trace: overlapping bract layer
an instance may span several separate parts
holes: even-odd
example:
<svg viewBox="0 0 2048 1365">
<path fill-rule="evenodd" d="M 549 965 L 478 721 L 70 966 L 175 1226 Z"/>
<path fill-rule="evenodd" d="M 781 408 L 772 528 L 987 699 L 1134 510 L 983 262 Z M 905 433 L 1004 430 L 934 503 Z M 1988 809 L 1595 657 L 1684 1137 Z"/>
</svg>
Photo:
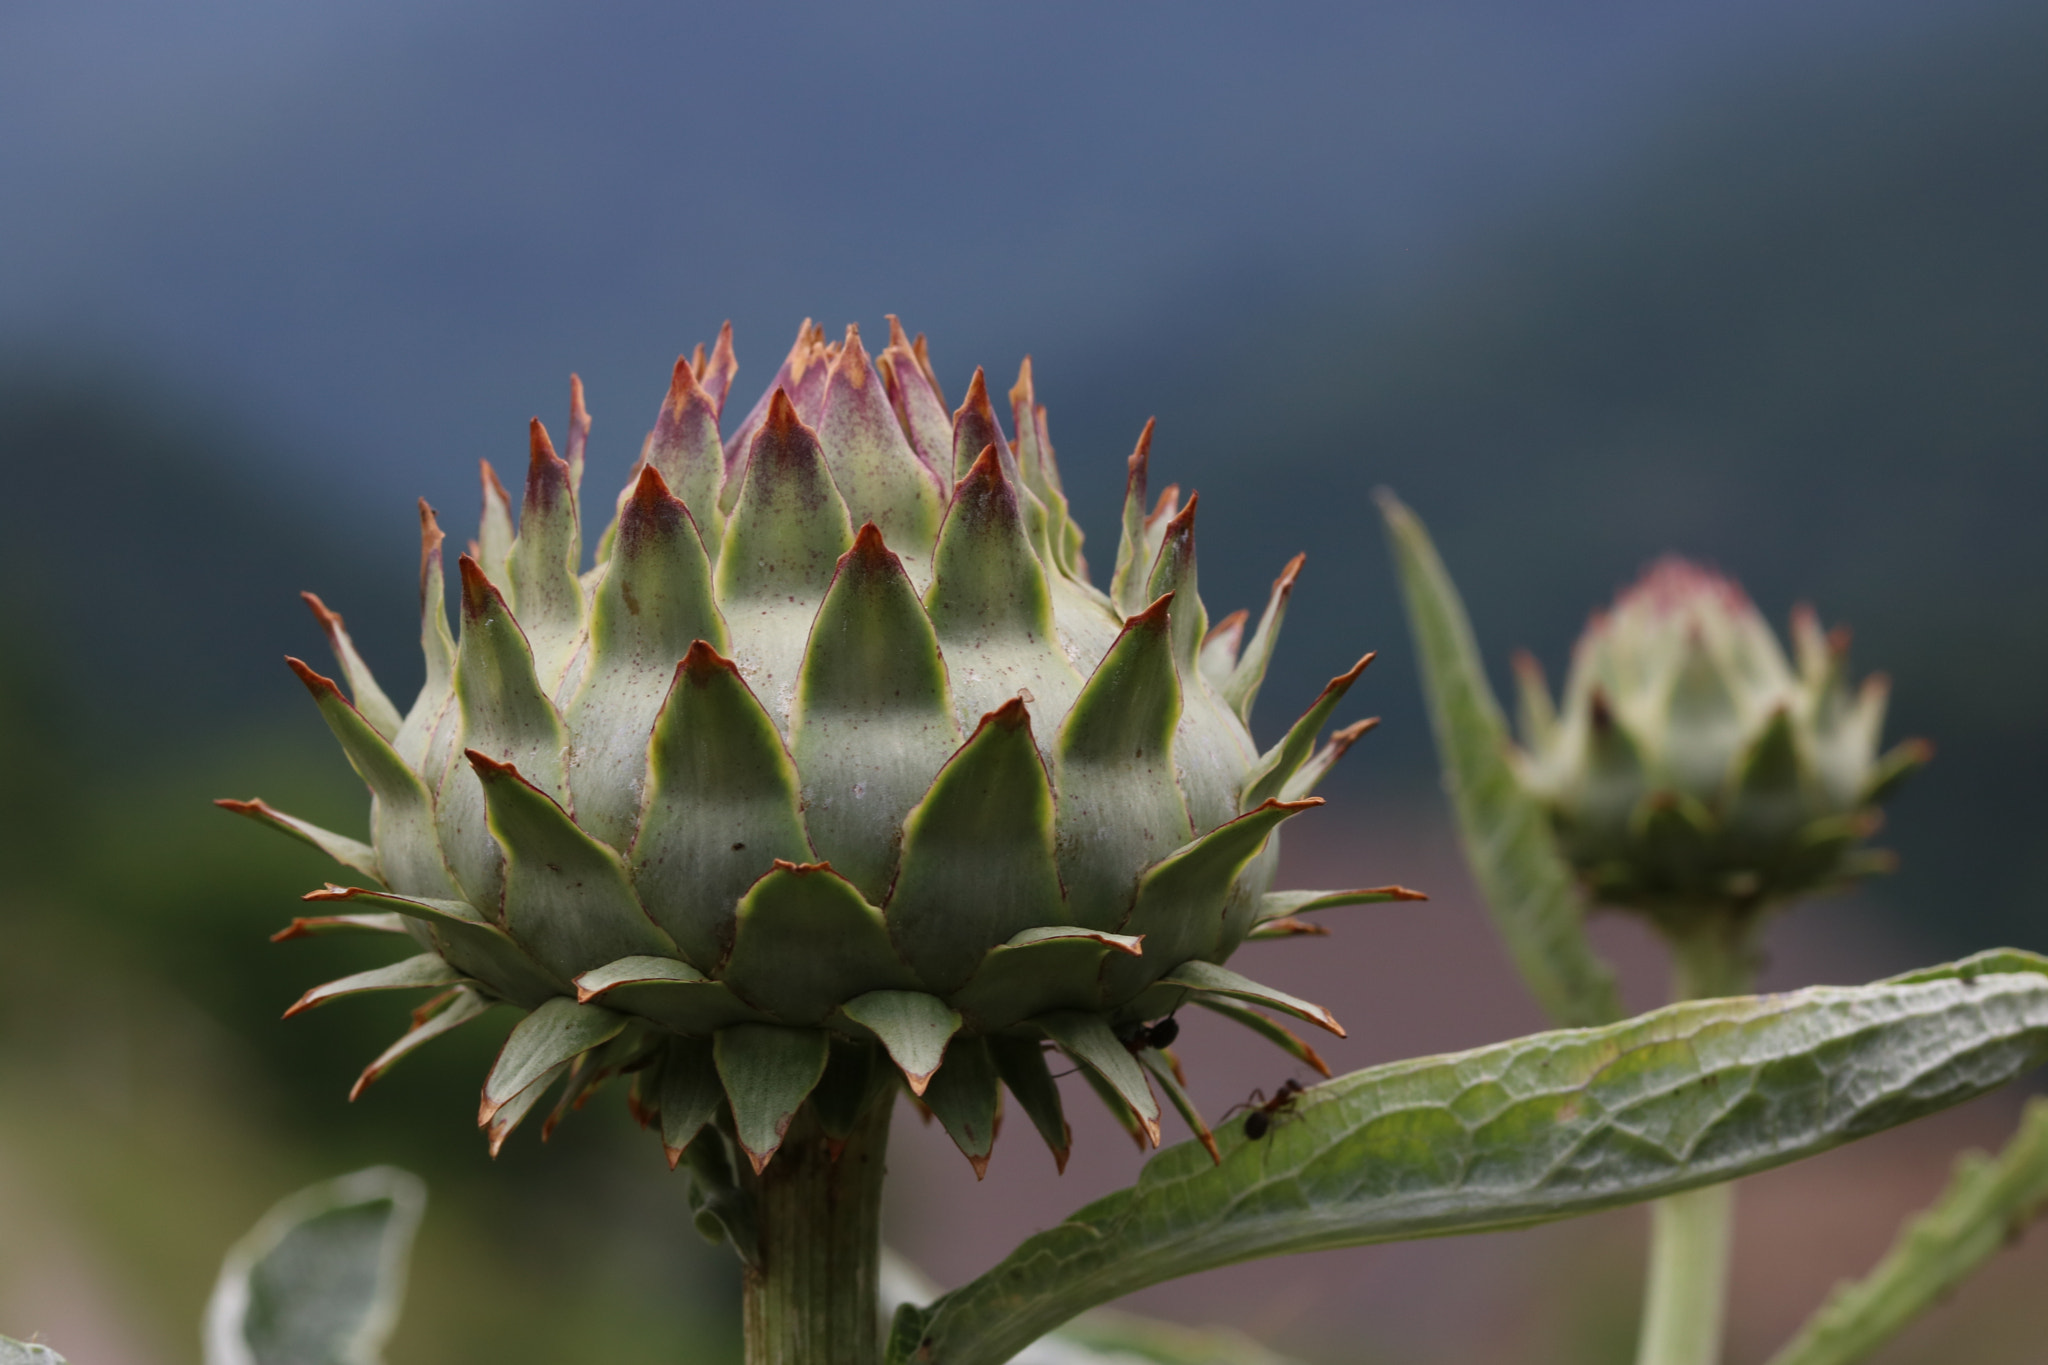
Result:
<svg viewBox="0 0 2048 1365">
<path fill-rule="evenodd" d="M 1598 900 L 1678 921 L 1706 912 L 1755 909 L 1889 867 L 1889 855 L 1862 842 L 1877 828 L 1877 804 L 1932 751 L 1915 739 L 1878 754 L 1889 683 L 1877 674 L 1851 690 L 1845 631 L 1824 635 L 1810 608 L 1793 615 L 1794 663 L 1737 584 L 1678 558 L 1666 558 L 1592 621 L 1576 646 L 1562 701 L 1555 710 L 1533 659 L 1517 658 L 1524 780 L 1548 802 L 1564 849 Z"/>
<path fill-rule="evenodd" d="M 520 517 L 487 465 L 483 528 L 460 564 L 460 634 L 445 621 L 440 530 L 423 504 L 422 626 L 427 682 L 404 715 L 383 696 L 334 615 L 314 600 L 353 694 L 293 661 L 374 797 L 369 846 L 251 803 L 225 803 L 323 847 L 363 883 L 312 894 L 343 912 L 294 927 L 402 929 L 425 950 L 413 959 L 310 991 L 299 1007 L 361 989 L 439 986 L 441 994 L 363 1079 L 500 1000 L 526 1010 L 486 1084 L 480 1117 L 497 1144 L 558 1078 L 568 1077 L 557 1115 L 609 1074 L 632 1072 L 637 1111 L 662 1129 L 672 1160 L 718 1115 L 759 1169 L 807 1097 L 828 1129 L 848 1123 L 899 1073 L 980 1168 L 990 1151 L 1000 1083 L 1006 1084 L 1063 1161 L 1068 1138 L 1042 1045 L 1073 1056 L 1132 1129 L 1156 1139 L 1158 1110 L 1132 1030 L 1194 997 L 1314 1058 L 1311 1050 L 1244 1000 L 1335 1028 L 1326 1012 L 1219 966 L 1246 936 L 1311 931 L 1300 911 L 1410 895 L 1397 890 L 1269 894 L 1278 824 L 1317 803 L 1308 793 L 1361 727 L 1314 741 L 1362 665 L 1336 680 L 1278 746 L 1260 754 L 1245 726 L 1299 562 L 1290 566 L 1242 653 L 1243 613 L 1209 632 L 1195 583 L 1194 501 L 1144 510 L 1150 427 L 1134 457 L 1113 592 L 1091 586 L 1026 363 L 1004 433 L 980 374 L 949 419 L 924 352 L 892 323 L 892 343 L 873 364 L 853 329 L 835 346 L 807 323 L 762 402 L 723 436 L 720 415 L 735 367 L 728 330 L 711 356 L 682 360 L 590 570 L 582 570 L 578 498 L 589 420 L 576 385 L 565 457 L 535 421 Z"/>
</svg>

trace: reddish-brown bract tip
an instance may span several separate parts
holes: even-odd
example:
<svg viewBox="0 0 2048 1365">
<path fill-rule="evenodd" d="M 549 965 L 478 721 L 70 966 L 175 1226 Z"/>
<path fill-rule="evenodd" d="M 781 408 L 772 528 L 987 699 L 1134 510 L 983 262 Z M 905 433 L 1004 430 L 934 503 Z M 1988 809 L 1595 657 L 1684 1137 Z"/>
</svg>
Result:
<svg viewBox="0 0 2048 1365">
<path fill-rule="evenodd" d="M 568 495 L 571 484 L 571 471 L 567 462 L 558 457 L 544 425 L 538 417 L 530 419 L 530 460 L 525 492 L 525 508 L 551 507 Z"/>
<path fill-rule="evenodd" d="M 788 440 L 793 438 L 797 432 L 808 430 L 799 418 L 787 392 L 778 386 L 771 398 L 768 412 L 761 429 L 761 434 L 755 438 L 757 443 L 765 436 L 771 435 L 778 440 Z"/>
<path fill-rule="evenodd" d="M 1365 734 L 1377 728 L 1382 718 L 1375 716 L 1366 718 L 1332 733 L 1330 743 L 1335 750 L 1335 756 L 1340 757 Z"/>
<path fill-rule="evenodd" d="M 738 677 L 738 668 L 734 661 L 719 654 L 713 646 L 703 639 L 696 639 L 676 666 L 676 678 L 702 684 L 721 672 Z"/>
<path fill-rule="evenodd" d="M 1146 494 L 1150 450 L 1156 426 L 1156 417 L 1148 419 L 1127 462 L 1127 497 L 1132 497 L 1142 505 Z"/>
<path fill-rule="evenodd" d="M 438 524 L 435 511 L 422 497 L 418 503 L 421 539 L 421 560 L 420 573 L 423 606 L 430 573 L 439 560 L 445 536 Z"/>
<path fill-rule="evenodd" d="M 850 567 L 856 567 L 866 572 L 883 572 L 901 566 L 897 556 L 887 548 L 880 530 L 871 520 L 863 523 L 855 535 L 852 547 L 840 558 L 838 571 L 843 573 Z"/>
<path fill-rule="evenodd" d="M 1305 552 L 1296 554 L 1284 567 L 1282 572 L 1274 582 L 1273 589 L 1283 596 L 1290 595 L 1303 569 L 1306 557 Z"/>
<path fill-rule="evenodd" d="M 328 608 L 317 594 L 309 591 L 301 591 L 301 597 L 312 612 L 323 630 L 331 639 L 339 632 L 345 628 L 343 618 L 337 613 Z"/>
<path fill-rule="evenodd" d="M 287 656 L 286 662 L 318 701 L 330 696 L 346 705 L 346 701 L 336 683 L 331 679 L 319 673 L 296 657 Z"/>
<path fill-rule="evenodd" d="M 467 748 L 462 752 L 480 778 L 486 781 L 507 779 L 531 786 L 522 776 L 514 764 L 508 761 L 500 762 L 473 748 Z"/>
<path fill-rule="evenodd" d="M 502 608 L 503 602 L 497 588 L 489 580 L 472 554 L 464 554 L 458 558 L 463 616 L 466 620 L 481 616 L 491 610 L 494 605 Z"/>
<path fill-rule="evenodd" d="M 1171 603 L 1175 594 L 1169 591 L 1163 594 L 1140 612 L 1125 619 L 1123 633 L 1129 633 L 1139 630 L 1150 630 L 1164 633 L 1169 627 L 1169 615 Z"/>
<path fill-rule="evenodd" d="M 1168 521 L 1165 534 L 1166 541 L 1170 543 L 1180 540 L 1191 540 L 1199 501 L 1199 492 L 1191 495 L 1186 505 Z"/>
<path fill-rule="evenodd" d="M 721 413 L 738 368 L 732 341 L 732 326 L 729 320 L 722 325 L 711 354 L 701 375 L 702 385 L 713 404 L 715 412 Z"/>
<path fill-rule="evenodd" d="M 857 325 L 849 323 L 842 347 L 833 362 L 831 377 L 828 382 L 841 378 L 855 389 L 864 388 L 871 373 L 871 363 L 862 343 Z"/>
<path fill-rule="evenodd" d="M 510 503 L 509 493 L 488 459 L 479 459 L 480 473 L 486 504 L 494 498 L 509 509 Z"/>
<path fill-rule="evenodd" d="M 963 494 L 985 485 L 998 489 L 1008 486 L 996 445 L 986 444 L 964 477 L 954 487 L 954 501 L 958 501 Z"/>
<path fill-rule="evenodd" d="M 1020 425 L 1032 412 L 1035 405 L 1032 370 L 1032 358 L 1027 354 L 1021 361 L 1018 378 L 1008 395 Z"/>
<path fill-rule="evenodd" d="M 1227 636 L 1231 638 L 1231 649 L 1234 656 L 1236 650 L 1236 641 L 1242 637 L 1244 628 L 1249 619 L 1248 610 L 1238 609 L 1224 617 L 1206 633 L 1203 642 L 1205 648 L 1215 641 Z"/>
<path fill-rule="evenodd" d="M 1148 531 L 1163 519 L 1169 519 L 1177 513 L 1179 505 L 1180 486 L 1176 483 L 1167 485 L 1160 493 L 1153 511 L 1145 519 L 1145 526 Z"/>
</svg>

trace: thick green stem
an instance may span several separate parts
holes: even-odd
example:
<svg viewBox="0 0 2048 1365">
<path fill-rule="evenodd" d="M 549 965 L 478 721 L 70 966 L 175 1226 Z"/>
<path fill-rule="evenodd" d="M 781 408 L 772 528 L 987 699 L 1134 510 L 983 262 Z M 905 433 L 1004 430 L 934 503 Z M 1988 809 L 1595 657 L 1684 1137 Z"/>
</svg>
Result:
<svg viewBox="0 0 2048 1365">
<path fill-rule="evenodd" d="M 1717 1365 L 1721 1357 L 1734 1209 L 1734 1187 L 1725 1183 L 1662 1199 L 1652 1206 L 1653 1233 L 1643 1319 L 1636 1365 Z M 1747 994 L 1754 974 L 1753 917 L 1724 913 L 1699 914 L 1682 933 L 1672 933 L 1674 999 L 1698 999 Z"/>
<path fill-rule="evenodd" d="M 879 1220 L 889 1122 L 894 1107 L 892 1092 L 872 1103 L 837 1151 L 806 1104 L 765 1171 L 752 1182 L 759 1232 L 759 1261 L 745 1273 L 743 1314 L 746 1365 L 878 1365 L 880 1354 L 878 1307 Z"/>
</svg>

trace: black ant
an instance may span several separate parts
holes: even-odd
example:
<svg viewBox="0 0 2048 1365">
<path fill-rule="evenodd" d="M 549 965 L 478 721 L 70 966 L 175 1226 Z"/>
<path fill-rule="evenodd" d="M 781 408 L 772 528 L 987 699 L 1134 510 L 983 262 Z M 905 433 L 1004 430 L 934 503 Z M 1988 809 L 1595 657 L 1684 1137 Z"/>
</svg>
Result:
<svg viewBox="0 0 2048 1365">
<path fill-rule="evenodd" d="M 1231 1110 L 1250 1109 L 1242 1125 L 1248 1141 L 1256 1141 L 1264 1137 L 1280 1117 L 1294 1112 L 1304 1089 L 1300 1082 L 1290 1078 L 1279 1086 L 1271 1099 L 1267 1099 L 1262 1090 L 1255 1090 L 1249 1099 Z"/>
<path fill-rule="evenodd" d="M 1142 1023 L 1117 1030 L 1118 1038 L 1134 1056 L 1148 1049 L 1166 1049 L 1178 1038 L 1179 1026 L 1174 1016 L 1170 1014 L 1164 1018 L 1150 1024 Z"/>
</svg>

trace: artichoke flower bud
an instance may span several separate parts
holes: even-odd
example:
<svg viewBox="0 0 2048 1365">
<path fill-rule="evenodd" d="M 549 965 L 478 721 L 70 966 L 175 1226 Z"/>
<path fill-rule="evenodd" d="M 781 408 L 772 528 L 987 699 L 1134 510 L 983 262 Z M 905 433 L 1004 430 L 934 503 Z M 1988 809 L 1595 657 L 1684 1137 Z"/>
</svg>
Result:
<svg viewBox="0 0 2048 1365">
<path fill-rule="evenodd" d="M 1851 688 L 1845 630 L 1824 635 L 1810 607 L 1794 613 L 1792 659 L 1738 584 L 1673 556 L 1656 563 L 1604 613 L 1596 613 L 1576 645 L 1562 700 L 1555 709 L 1533 658 L 1517 658 L 1522 745 L 1517 764 L 1527 786 L 1547 804 L 1563 850 L 1598 902 L 1645 912 L 1669 930 L 1682 932 L 1702 915 L 1750 912 L 1891 868 L 1892 856 L 1864 844 L 1880 823 L 1879 806 L 1901 779 L 1932 756 L 1929 744 L 1913 739 L 1878 753 L 1889 683 L 1880 673 Z"/>
<path fill-rule="evenodd" d="M 308 991 L 293 1011 L 356 992 L 410 987 L 437 992 L 356 1084 L 500 1003 L 522 1012 L 484 1086 L 479 1121 L 496 1147 L 559 1084 L 550 1126 L 609 1077 L 629 1077 L 632 1111 L 705 1180 L 741 1156 L 760 1172 L 805 1104 L 830 1135 L 907 1086 L 982 1171 L 1005 1086 L 1063 1165 L 1070 1140 L 1047 1052 L 1065 1053 L 1140 1142 L 1158 1142 L 1159 1092 L 1206 1138 L 1158 1022 L 1188 1002 L 1213 1008 L 1320 1068 L 1315 1051 L 1260 1008 L 1342 1032 L 1327 1011 L 1222 966 L 1245 939 L 1321 932 L 1302 912 L 1415 896 L 1400 888 L 1272 893 L 1278 826 L 1320 803 L 1310 791 L 1362 727 L 1316 741 L 1365 662 L 1334 681 L 1278 743 L 1262 752 L 1246 726 L 1300 562 L 1284 573 L 1248 643 L 1241 612 L 1211 632 L 1196 584 L 1195 499 L 1146 508 L 1150 426 L 1130 459 L 1123 533 L 1109 592 L 1092 585 L 1027 360 L 1001 419 L 981 372 L 949 416 L 921 337 L 911 342 L 892 321 L 890 345 L 871 361 L 855 328 L 835 343 L 807 321 L 762 399 L 737 423 L 725 409 L 736 367 L 730 333 L 680 361 L 591 564 L 584 563 L 580 497 L 591 419 L 575 382 L 564 454 L 534 420 L 520 508 L 487 464 L 480 532 L 458 563 L 459 627 L 445 616 L 442 532 L 421 504 L 423 690 L 403 713 L 379 689 L 337 615 L 312 598 L 348 688 L 291 661 L 372 796 L 367 844 L 249 801 L 221 804 L 320 847 L 350 871 L 281 936 L 354 929 L 410 937 L 414 956 Z"/>
</svg>

